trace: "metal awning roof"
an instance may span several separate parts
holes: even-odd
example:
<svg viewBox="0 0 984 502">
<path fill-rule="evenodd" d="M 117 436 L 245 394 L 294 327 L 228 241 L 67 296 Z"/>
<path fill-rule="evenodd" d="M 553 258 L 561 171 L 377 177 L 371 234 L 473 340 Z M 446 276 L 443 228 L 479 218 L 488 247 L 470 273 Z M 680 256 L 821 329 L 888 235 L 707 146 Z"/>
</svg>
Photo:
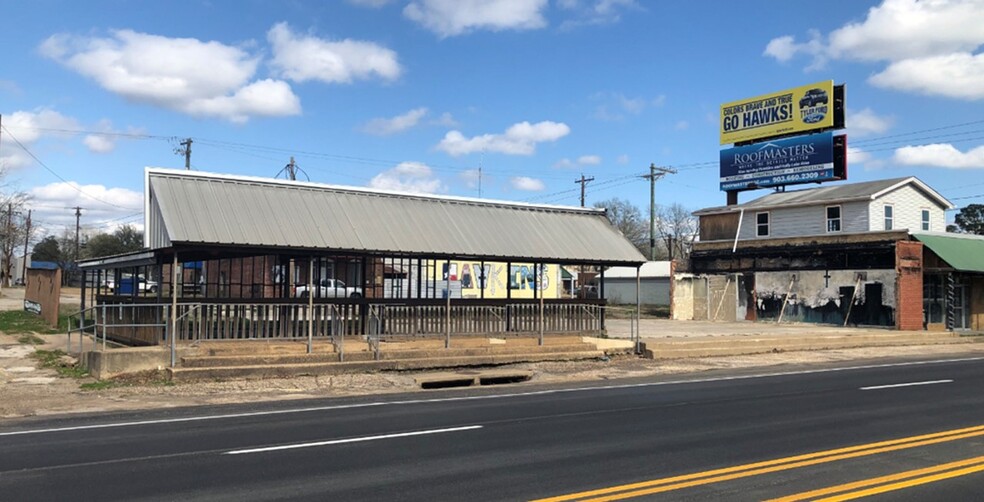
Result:
<svg viewBox="0 0 984 502">
<path fill-rule="evenodd" d="M 147 169 L 145 244 L 152 248 L 187 246 L 228 246 L 260 248 L 318 250 L 400 256 L 476 258 L 491 260 L 551 261 L 561 263 L 640 264 L 646 259 L 608 220 L 603 210 L 405 193 L 260 178 L 219 175 L 198 171 Z"/>
<path fill-rule="evenodd" d="M 976 236 L 967 236 L 924 234 L 912 234 L 915 238 L 921 242 L 955 270 L 966 272 L 977 272 L 984 273 L 984 237 Z"/>
</svg>

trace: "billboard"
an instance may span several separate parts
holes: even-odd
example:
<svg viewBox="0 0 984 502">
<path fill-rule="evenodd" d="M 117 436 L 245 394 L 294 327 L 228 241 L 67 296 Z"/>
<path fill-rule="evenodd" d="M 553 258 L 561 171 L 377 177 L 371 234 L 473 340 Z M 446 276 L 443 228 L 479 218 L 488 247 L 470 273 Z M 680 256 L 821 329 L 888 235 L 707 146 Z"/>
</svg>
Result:
<svg viewBox="0 0 984 502">
<path fill-rule="evenodd" d="M 722 104 L 720 112 L 720 144 L 743 142 L 777 136 L 796 134 L 835 127 L 835 112 L 834 85 L 832 79 L 779 92 Z"/>
<path fill-rule="evenodd" d="M 829 132 L 776 140 L 726 149 L 720 152 L 720 190 L 731 191 L 841 179 L 845 174 L 842 169 L 835 169 L 835 137 Z"/>
</svg>

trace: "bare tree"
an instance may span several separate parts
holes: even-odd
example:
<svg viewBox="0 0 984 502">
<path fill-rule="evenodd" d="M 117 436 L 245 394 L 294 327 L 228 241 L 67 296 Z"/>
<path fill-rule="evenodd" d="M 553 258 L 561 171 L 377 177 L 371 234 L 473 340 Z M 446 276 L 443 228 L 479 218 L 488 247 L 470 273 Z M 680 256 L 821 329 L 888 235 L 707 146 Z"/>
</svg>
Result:
<svg viewBox="0 0 984 502">
<path fill-rule="evenodd" d="M 14 268 L 15 252 L 24 245 L 27 218 L 24 206 L 27 196 L 22 192 L 0 193 L 0 260 L 3 264 L 0 268 L 0 281 L 3 286 L 10 286 L 15 272 Z"/>
<path fill-rule="evenodd" d="M 642 253 L 648 257 L 649 252 L 648 245 L 648 224 L 643 218 L 639 209 L 629 201 L 617 198 L 611 198 L 594 204 L 594 207 L 606 209 L 606 214 L 610 222 Z"/>
<path fill-rule="evenodd" d="M 684 263 L 688 261 L 692 246 L 698 235 L 699 230 L 697 217 L 693 216 L 689 210 L 677 202 L 669 206 L 661 206 L 657 212 L 656 231 L 667 251 L 669 260 L 675 259 Z"/>
</svg>

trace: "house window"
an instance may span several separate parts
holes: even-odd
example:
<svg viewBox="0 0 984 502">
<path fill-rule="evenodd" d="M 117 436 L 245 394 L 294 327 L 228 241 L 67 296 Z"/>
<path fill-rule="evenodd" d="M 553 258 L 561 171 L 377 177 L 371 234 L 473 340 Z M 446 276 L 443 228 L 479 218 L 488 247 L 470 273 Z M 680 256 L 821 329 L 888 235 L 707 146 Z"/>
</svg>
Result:
<svg viewBox="0 0 984 502">
<path fill-rule="evenodd" d="M 769 236 L 769 213 L 767 212 L 756 213 L 756 236 L 761 237 Z"/>
<path fill-rule="evenodd" d="M 930 231 L 930 211 L 927 209 L 921 209 L 921 226 L 923 231 Z"/>
<path fill-rule="evenodd" d="M 841 219 L 841 206 L 828 206 L 826 209 L 827 232 L 839 232 L 842 230 Z"/>
<path fill-rule="evenodd" d="M 893 206 L 889 205 L 884 205 L 884 230 L 893 230 L 893 225 L 894 213 Z"/>
</svg>

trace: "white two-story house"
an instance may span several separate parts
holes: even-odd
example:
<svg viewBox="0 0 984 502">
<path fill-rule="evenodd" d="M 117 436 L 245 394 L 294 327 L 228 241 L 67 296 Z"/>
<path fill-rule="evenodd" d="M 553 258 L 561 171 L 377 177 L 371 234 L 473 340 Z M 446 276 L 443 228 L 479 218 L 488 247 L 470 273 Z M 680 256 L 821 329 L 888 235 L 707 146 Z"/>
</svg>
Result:
<svg viewBox="0 0 984 502">
<path fill-rule="evenodd" d="M 974 328 L 984 323 L 984 314 L 974 314 L 976 302 L 984 304 L 984 284 L 984 265 L 979 271 L 956 256 L 974 253 L 984 256 L 984 240 L 946 233 L 946 211 L 955 207 L 946 198 L 914 176 L 858 183 L 827 184 L 814 188 L 774 192 L 741 204 L 702 209 L 694 213 L 700 220 L 700 242 L 695 243 L 691 263 L 692 272 L 705 279 L 707 309 L 701 310 L 708 319 L 784 319 L 807 322 L 896 326 L 902 329 Z M 948 281 L 953 283 L 958 296 L 947 299 Z M 950 303 L 957 309 L 954 318 L 944 319 Z"/>
</svg>

